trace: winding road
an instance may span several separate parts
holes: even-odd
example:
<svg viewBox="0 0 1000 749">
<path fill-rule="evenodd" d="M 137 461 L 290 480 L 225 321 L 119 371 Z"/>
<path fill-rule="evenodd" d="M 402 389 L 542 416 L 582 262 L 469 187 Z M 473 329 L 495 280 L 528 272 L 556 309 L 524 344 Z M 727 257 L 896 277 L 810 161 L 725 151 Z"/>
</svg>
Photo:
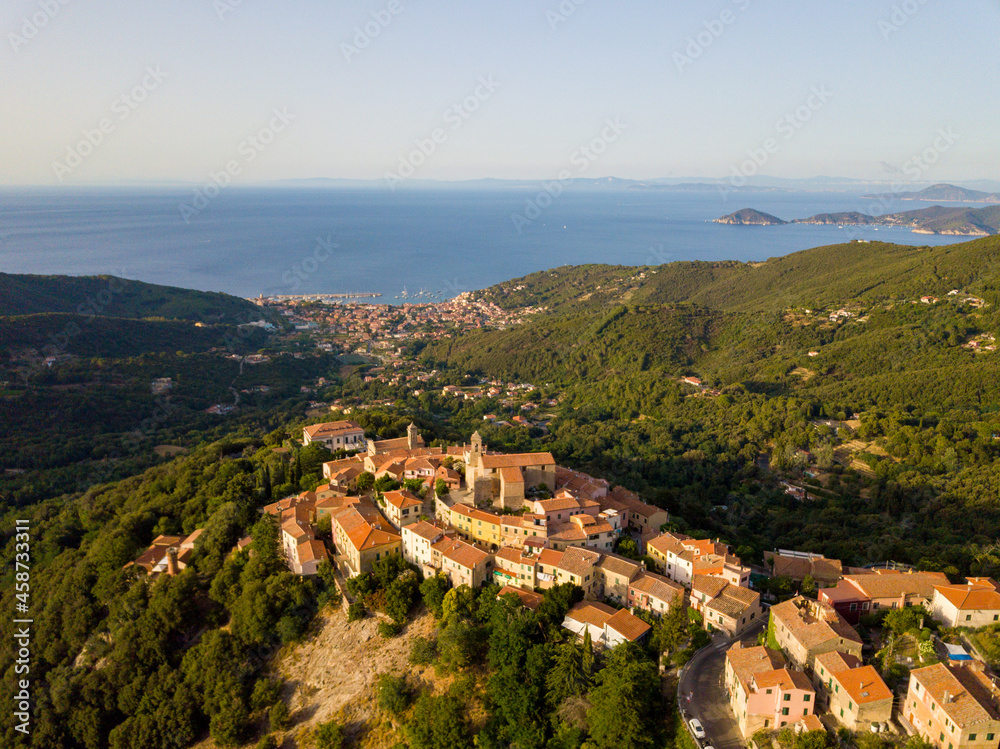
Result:
<svg viewBox="0 0 1000 749">
<path fill-rule="evenodd" d="M 727 638 L 717 633 L 712 644 L 696 654 L 685 668 L 679 683 L 680 705 L 685 719 L 698 718 L 704 726 L 707 738 L 700 742 L 701 746 L 711 746 L 715 749 L 741 749 L 746 746 L 730 707 L 724 683 L 726 652 L 738 638 L 748 645 L 756 645 L 758 635 L 768 619 L 764 618 L 737 638 Z"/>
</svg>

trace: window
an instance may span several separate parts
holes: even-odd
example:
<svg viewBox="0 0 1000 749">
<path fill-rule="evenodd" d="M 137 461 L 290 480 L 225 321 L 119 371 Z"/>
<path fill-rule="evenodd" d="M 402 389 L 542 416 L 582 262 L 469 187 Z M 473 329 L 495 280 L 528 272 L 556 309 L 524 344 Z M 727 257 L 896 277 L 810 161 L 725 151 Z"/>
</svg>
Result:
<svg viewBox="0 0 1000 749">
<path fill-rule="evenodd" d="M 844 716 L 844 712 L 843 708 L 841 708 L 839 713 L 841 718 L 845 717 Z"/>
<path fill-rule="evenodd" d="M 993 741 L 994 739 L 994 735 L 996 735 L 992 733 L 988 733 L 986 737 L 987 741 Z"/>
<path fill-rule="evenodd" d="M 783 695 L 783 700 L 785 701 L 789 701 L 791 700 L 791 696 L 790 694 L 787 694 Z"/>
<path fill-rule="evenodd" d="M 848 710 L 853 710 L 853 703 L 850 701 L 849 700 L 848 706 Z"/>
<path fill-rule="evenodd" d="M 977 734 L 973 733 L 970 733 L 969 738 L 970 741 L 975 741 L 977 737 Z"/>
<path fill-rule="evenodd" d="M 773 690 L 771 689 L 767 689 L 765 693 L 769 695 L 773 693 Z"/>
<path fill-rule="evenodd" d="M 809 712 L 808 708 L 807 708 L 803 710 L 803 716 L 805 716 L 809 714 Z"/>
<path fill-rule="evenodd" d="M 970 621 L 972 617 L 971 614 L 969 615 L 967 615 L 965 619 L 966 621 Z"/>
<path fill-rule="evenodd" d="M 783 708 L 781 713 L 784 717 L 785 716 L 789 715 L 789 708 L 785 707 L 787 708 Z"/>
<path fill-rule="evenodd" d="M 806 702 L 810 702 L 811 700 L 811 695 L 809 694 L 805 694 L 803 697 L 803 701 Z"/>
<path fill-rule="evenodd" d="M 857 603 L 851 603 L 850 606 L 850 611 L 856 611 L 857 609 Z"/>
</svg>

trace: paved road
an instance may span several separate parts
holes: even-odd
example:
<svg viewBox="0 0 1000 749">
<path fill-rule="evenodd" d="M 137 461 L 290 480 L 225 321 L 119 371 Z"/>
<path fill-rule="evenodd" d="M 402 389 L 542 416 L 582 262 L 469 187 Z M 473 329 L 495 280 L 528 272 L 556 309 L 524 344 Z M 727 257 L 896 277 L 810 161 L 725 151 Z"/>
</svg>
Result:
<svg viewBox="0 0 1000 749">
<path fill-rule="evenodd" d="M 712 645 L 699 653 L 693 658 L 685 672 L 680 685 L 681 707 L 687 720 L 693 717 L 699 718 L 705 729 L 707 738 L 701 742 L 704 747 L 710 745 L 716 749 L 741 749 L 746 746 L 729 705 L 729 700 L 724 686 L 725 654 L 734 641 L 717 635 Z M 766 620 L 766 618 L 739 637 L 747 644 L 756 644 L 757 636 Z"/>
</svg>

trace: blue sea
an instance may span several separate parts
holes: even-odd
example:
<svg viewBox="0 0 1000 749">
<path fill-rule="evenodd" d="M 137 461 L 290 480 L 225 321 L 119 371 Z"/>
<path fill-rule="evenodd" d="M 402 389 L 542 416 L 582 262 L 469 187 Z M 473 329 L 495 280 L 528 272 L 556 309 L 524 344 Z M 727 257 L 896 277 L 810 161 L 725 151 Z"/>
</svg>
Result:
<svg viewBox="0 0 1000 749">
<path fill-rule="evenodd" d="M 710 220 L 748 206 L 789 220 L 824 212 L 872 209 L 870 201 L 846 193 L 774 192 L 731 193 L 568 186 L 554 198 L 539 185 L 490 189 L 411 188 L 392 191 L 376 188 L 227 188 L 204 200 L 197 200 L 193 189 L 99 188 L 0 190 L 0 272 L 85 275 L 112 274 L 142 281 L 239 295 L 380 292 L 377 302 L 431 301 L 560 265 L 595 263 L 642 265 L 685 260 L 721 260 L 759 261 L 813 247 L 860 238 L 916 245 L 954 243 L 963 238 L 915 234 L 903 229 L 806 226 L 744 227 L 715 224 Z M 909 201 L 878 207 L 884 211 L 912 210 L 929 204 Z"/>
</svg>

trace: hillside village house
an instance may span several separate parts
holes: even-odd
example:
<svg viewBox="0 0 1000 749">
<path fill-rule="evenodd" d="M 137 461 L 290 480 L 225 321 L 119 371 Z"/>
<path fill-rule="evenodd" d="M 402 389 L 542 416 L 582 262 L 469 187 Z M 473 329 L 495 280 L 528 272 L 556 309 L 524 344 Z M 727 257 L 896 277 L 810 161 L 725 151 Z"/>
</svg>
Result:
<svg viewBox="0 0 1000 749">
<path fill-rule="evenodd" d="M 664 615 L 671 606 L 677 605 L 684 606 L 686 602 L 686 592 L 684 588 L 665 577 L 651 572 L 645 571 L 629 584 L 626 603 L 629 609 L 638 609 L 647 611 L 657 617 Z"/>
<path fill-rule="evenodd" d="M 708 575 L 719 577 L 734 585 L 748 587 L 749 583 L 750 569 L 743 566 L 739 558 L 730 554 L 728 546 L 711 540 L 697 540 L 682 534 L 667 532 L 654 538 L 646 543 L 646 551 L 656 561 L 659 572 L 685 586 L 690 586 L 696 574 Z"/>
<path fill-rule="evenodd" d="M 303 444 L 308 445 L 314 442 L 322 443 L 327 449 L 333 451 L 340 449 L 351 451 L 361 450 L 365 445 L 365 438 L 364 431 L 359 424 L 353 421 L 338 421 L 317 424 L 308 426 L 303 429 Z"/>
<path fill-rule="evenodd" d="M 446 576 L 453 587 L 466 585 L 472 588 L 478 588 L 492 580 L 492 555 L 462 540 L 445 537 L 432 546 L 433 564 Z"/>
<path fill-rule="evenodd" d="M 650 625 L 623 609 L 617 610 L 605 604 L 589 601 L 576 603 L 567 613 L 562 626 L 573 632 L 582 639 L 585 631 L 589 630 L 593 648 L 601 647 L 612 648 L 624 642 L 638 642 L 645 638 L 651 630 Z"/>
<path fill-rule="evenodd" d="M 811 682 L 802 672 L 788 669 L 781 653 L 762 646 L 745 647 L 739 641 L 727 652 L 724 679 L 732 710 L 745 740 L 760 729 L 779 729 L 794 724 L 807 716 L 814 714 L 816 694 Z"/>
<path fill-rule="evenodd" d="M 395 533 L 391 526 L 370 501 L 349 506 L 332 515 L 332 526 L 336 547 L 347 576 L 371 572 L 374 563 L 388 554 L 401 554 L 401 537 Z"/>
<path fill-rule="evenodd" d="M 811 577 L 819 588 L 836 586 L 843 573 L 843 568 L 840 560 L 826 558 L 818 554 L 785 550 L 778 550 L 774 552 L 765 552 L 764 557 L 766 562 L 771 565 L 772 577 L 787 577 L 800 585 L 806 577 Z"/>
<path fill-rule="evenodd" d="M 312 507 L 301 504 L 285 511 L 281 515 L 280 536 L 283 553 L 292 571 L 301 575 L 313 575 L 317 573 L 319 564 L 329 557 L 323 543 L 317 539 L 312 524 L 314 516 Z"/>
<path fill-rule="evenodd" d="M 418 521 L 423 511 L 424 501 L 407 490 L 387 491 L 382 496 L 382 502 L 386 517 L 397 529 Z"/>
<path fill-rule="evenodd" d="M 849 730 L 868 730 L 871 724 L 888 722 L 892 718 L 893 694 L 874 667 L 862 665 L 860 659 L 850 654 L 833 651 L 815 656 L 814 683 L 818 684 L 820 692 L 830 714 Z"/>
<path fill-rule="evenodd" d="M 733 638 L 761 620 L 762 613 L 760 594 L 747 588 L 732 584 L 720 577 L 698 574 L 694 577 L 690 597 L 691 607 L 702 613 L 704 628 L 720 630 Z"/>
<path fill-rule="evenodd" d="M 940 749 L 996 749 L 1000 736 L 1000 715 L 997 688 L 981 666 L 973 662 L 968 666 L 951 666 L 940 663 L 912 671 L 902 712 L 916 733 Z"/>
<path fill-rule="evenodd" d="M 935 585 L 930 608 L 933 618 L 949 627 L 959 626 L 977 628 L 1000 622 L 1000 594 L 994 581 L 987 578 L 973 578 L 964 585 Z"/>
<path fill-rule="evenodd" d="M 771 607 L 770 612 L 775 637 L 782 650 L 795 667 L 812 670 L 817 655 L 835 650 L 861 657 L 862 642 L 858 634 L 832 607 L 797 595 L 797 597 Z"/>
<path fill-rule="evenodd" d="M 459 534 L 464 538 L 482 543 L 492 550 L 498 549 L 502 542 L 502 520 L 500 515 L 490 512 L 473 508 L 463 504 L 455 504 L 450 509 L 450 524 L 458 530 Z"/>
<path fill-rule="evenodd" d="M 539 560 L 538 555 L 510 546 L 504 546 L 495 553 L 494 558 L 493 576 L 496 583 L 502 586 L 523 589 L 533 589 L 540 586 L 538 582 L 537 571 Z"/>
<path fill-rule="evenodd" d="M 195 543 L 202 533 L 204 529 L 197 529 L 186 537 L 161 535 L 154 539 L 151 545 L 135 560 L 126 564 L 124 568 L 136 567 L 144 570 L 147 574 L 155 577 L 161 574 L 174 575 L 187 567 L 193 554 Z"/>
<path fill-rule="evenodd" d="M 933 595 L 935 585 L 946 585 L 950 582 L 943 573 L 923 572 L 900 572 L 892 570 L 876 570 L 869 574 L 857 574 L 845 575 L 835 587 L 820 589 L 817 599 L 831 606 L 849 623 L 857 624 L 864 613 L 882 608 L 898 608 L 923 605 L 929 609 Z"/>
<path fill-rule="evenodd" d="M 597 594 L 614 602 L 619 605 L 625 605 L 628 599 L 629 584 L 641 576 L 645 570 L 644 566 L 640 563 L 616 554 L 602 553 L 599 560 L 595 565 L 595 573 L 599 582 Z"/>
<path fill-rule="evenodd" d="M 400 529 L 403 558 L 408 562 L 421 568 L 436 569 L 433 563 L 434 559 L 432 549 L 433 545 L 452 532 L 425 521 L 417 520 L 417 522 L 404 526 Z"/>
</svg>

